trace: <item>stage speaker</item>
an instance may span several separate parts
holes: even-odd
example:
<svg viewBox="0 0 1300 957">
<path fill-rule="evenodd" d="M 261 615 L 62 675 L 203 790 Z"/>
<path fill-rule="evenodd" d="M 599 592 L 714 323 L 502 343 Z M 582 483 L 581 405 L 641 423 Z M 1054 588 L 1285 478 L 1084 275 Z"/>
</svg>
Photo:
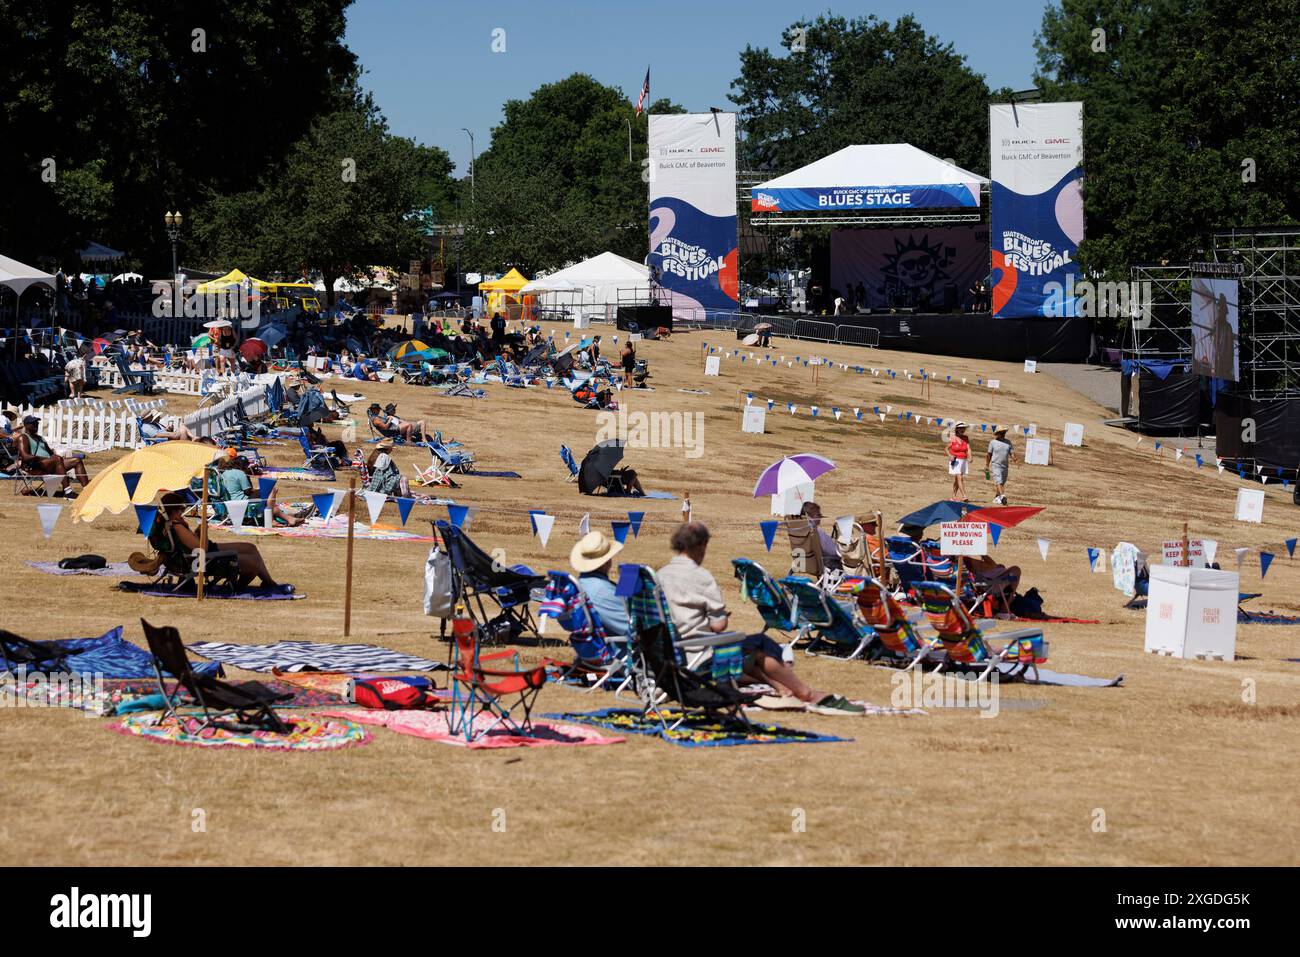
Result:
<svg viewBox="0 0 1300 957">
<path fill-rule="evenodd" d="M 650 305 L 648 306 L 621 306 L 617 308 L 616 319 L 617 328 L 621 330 L 638 331 L 644 336 L 648 337 L 661 327 L 671 331 L 673 326 L 672 307 L 665 305 Z"/>
</svg>

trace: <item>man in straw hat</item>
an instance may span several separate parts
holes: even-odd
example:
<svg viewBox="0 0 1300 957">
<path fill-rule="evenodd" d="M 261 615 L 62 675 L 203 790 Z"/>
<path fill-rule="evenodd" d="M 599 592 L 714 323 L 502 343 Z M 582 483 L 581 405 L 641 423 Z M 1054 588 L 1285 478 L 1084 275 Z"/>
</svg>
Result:
<svg viewBox="0 0 1300 957">
<path fill-rule="evenodd" d="M 627 609 L 623 599 L 617 596 L 615 585 L 609 576 L 613 558 L 624 548 L 623 544 L 611 540 L 600 531 L 592 531 L 580 539 L 570 552 L 570 565 L 579 573 L 578 584 L 589 600 L 598 615 L 607 635 L 616 636 L 626 636 L 629 629 Z"/>
<path fill-rule="evenodd" d="M 989 442 L 986 458 L 986 478 L 992 481 L 995 487 L 994 505 L 1007 505 L 1005 490 L 1010 460 L 1014 459 L 1014 448 L 1007 438 L 1007 429 L 1004 425 L 994 429 L 995 438 Z"/>
</svg>

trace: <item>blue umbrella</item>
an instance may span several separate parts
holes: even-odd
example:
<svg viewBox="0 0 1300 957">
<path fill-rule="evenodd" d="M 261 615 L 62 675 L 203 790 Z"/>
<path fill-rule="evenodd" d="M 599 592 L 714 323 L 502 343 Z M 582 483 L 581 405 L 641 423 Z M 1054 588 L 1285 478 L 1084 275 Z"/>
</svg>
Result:
<svg viewBox="0 0 1300 957">
<path fill-rule="evenodd" d="M 918 526 L 923 528 L 935 524 L 959 520 L 968 512 L 980 506 L 951 500 L 946 500 L 933 503 L 917 510 L 899 519 L 899 524 L 904 525 Z"/>
</svg>

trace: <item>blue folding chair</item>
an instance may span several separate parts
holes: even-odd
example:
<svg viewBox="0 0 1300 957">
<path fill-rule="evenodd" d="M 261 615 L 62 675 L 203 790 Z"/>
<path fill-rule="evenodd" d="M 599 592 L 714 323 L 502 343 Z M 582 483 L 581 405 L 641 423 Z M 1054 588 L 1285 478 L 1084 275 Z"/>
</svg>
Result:
<svg viewBox="0 0 1300 957">
<path fill-rule="evenodd" d="M 579 475 L 579 467 L 571 451 L 565 446 L 561 444 L 560 451 L 560 457 L 569 471 L 568 482 L 576 482 Z"/>
<path fill-rule="evenodd" d="M 331 447 L 319 447 L 311 445 L 306 428 L 302 428 L 298 436 L 300 444 L 305 456 L 303 468 L 318 471 L 335 472 L 332 459 L 333 451 Z"/>
<path fill-rule="evenodd" d="M 598 613 L 576 578 L 567 572 L 552 570 L 548 572 L 548 583 L 543 600 L 539 603 L 538 618 L 553 618 L 569 635 L 569 642 L 575 653 L 574 661 L 568 663 L 553 662 L 560 667 L 559 680 L 581 677 L 590 682 L 588 691 L 603 687 L 612 677 L 621 677 L 622 681 L 615 690 L 616 695 L 633 681 L 629 665 L 629 644 L 626 638 L 616 638 L 608 635 Z"/>
</svg>

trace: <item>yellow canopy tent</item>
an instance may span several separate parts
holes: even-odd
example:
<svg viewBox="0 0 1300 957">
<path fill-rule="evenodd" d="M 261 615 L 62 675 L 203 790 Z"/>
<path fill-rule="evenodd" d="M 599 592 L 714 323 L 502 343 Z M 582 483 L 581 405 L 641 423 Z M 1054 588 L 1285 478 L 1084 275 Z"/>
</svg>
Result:
<svg viewBox="0 0 1300 957">
<path fill-rule="evenodd" d="M 487 294 L 487 308 L 489 313 L 503 310 L 507 295 L 518 302 L 518 292 L 531 281 L 522 275 L 516 268 L 511 268 L 508 273 L 499 279 L 479 284 L 479 292 Z"/>
<path fill-rule="evenodd" d="M 223 276 L 200 284 L 194 289 L 198 293 L 217 292 L 235 286 L 241 286 L 246 280 L 250 282 L 253 288 L 258 290 L 273 289 L 276 284 L 267 282 L 248 276 L 237 268 Z"/>
</svg>

